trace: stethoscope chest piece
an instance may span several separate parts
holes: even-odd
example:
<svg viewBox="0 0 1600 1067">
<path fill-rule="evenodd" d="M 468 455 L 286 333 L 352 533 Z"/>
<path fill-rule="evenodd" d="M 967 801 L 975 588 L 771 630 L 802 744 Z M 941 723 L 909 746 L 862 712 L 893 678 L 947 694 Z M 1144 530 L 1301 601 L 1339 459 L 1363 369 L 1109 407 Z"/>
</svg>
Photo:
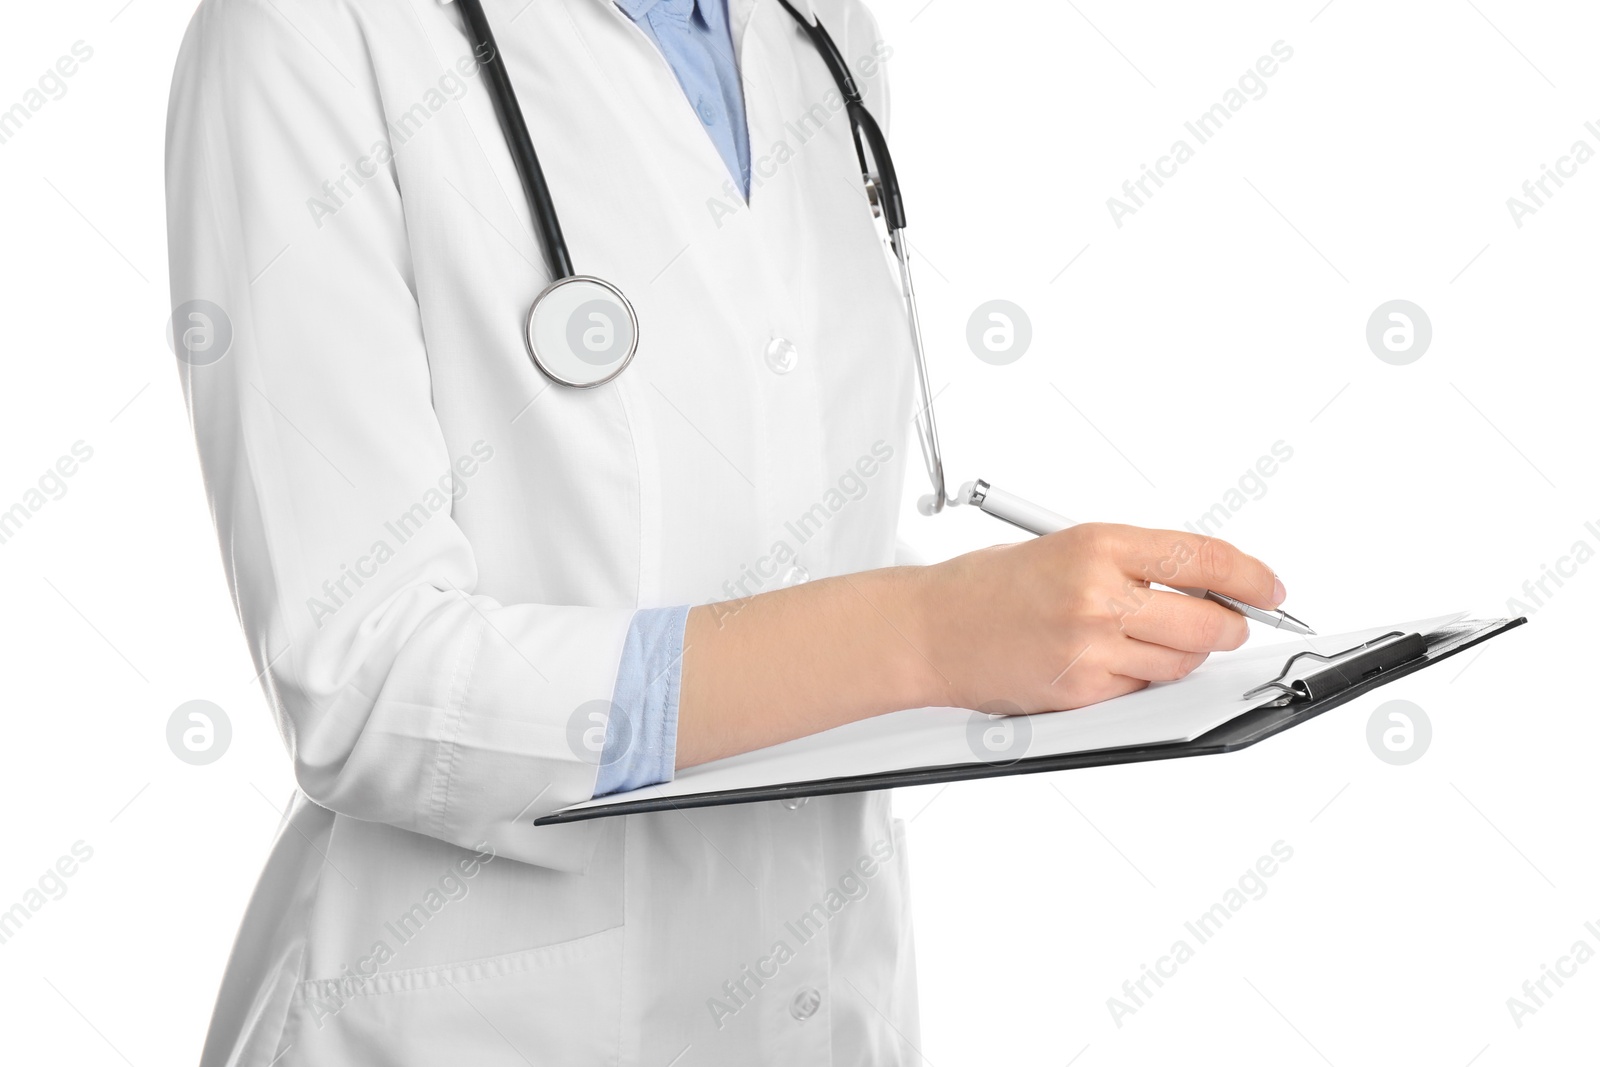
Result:
<svg viewBox="0 0 1600 1067">
<path fill-rule="evenodd" d="M 529 353 L 538 370 L 558 384 L 581 388 L 599 386 L 619 376 L 633 358 L 638 344 L 638 320 L 632 305 L 617 287 L 599 278 L 583 275 L 561 277 L 540 293 L 530 309 L 525 330 Z"/>
</svg>

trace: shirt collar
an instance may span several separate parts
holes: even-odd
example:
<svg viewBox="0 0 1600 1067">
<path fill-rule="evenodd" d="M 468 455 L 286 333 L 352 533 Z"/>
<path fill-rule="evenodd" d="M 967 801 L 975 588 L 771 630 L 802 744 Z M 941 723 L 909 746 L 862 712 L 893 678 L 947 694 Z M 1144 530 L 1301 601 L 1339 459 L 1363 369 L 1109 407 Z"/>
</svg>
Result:
<svg viewBox="0 0 1600 1067">
<path fill-rule="evenodd" d="M 632 17 L 638 18 L 634 13 L 635 9 L 641 14 L 647 11 L 658 0 L 622 0 L 617 5 Z M 816 17 L 811 0 L 790 0 L 792 6 L 811 22 L 816 23 Z M 772 2 L 770 0 L 732 0 L 736 3 Z M 454 0 L 438 0 L 442 4 L 449 4 Z M 614 0 L 600 0 L 610 5 Z"/>
<path fill-rule="evenodd" d="M 686 18 L 693 13 L 697 0 L 614 0 L 616 6 L 636 22 L 646 17 L 651 10 L 661 5 L 667 5 L 672 13 Z"/>
</svg>

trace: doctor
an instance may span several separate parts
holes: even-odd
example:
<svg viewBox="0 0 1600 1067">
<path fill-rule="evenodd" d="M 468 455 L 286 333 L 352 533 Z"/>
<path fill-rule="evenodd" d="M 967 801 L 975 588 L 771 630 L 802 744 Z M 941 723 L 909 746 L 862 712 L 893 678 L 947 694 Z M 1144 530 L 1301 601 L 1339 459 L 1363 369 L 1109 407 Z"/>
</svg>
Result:
<svg viewBox="0 0 1600 1067">
<path fill-rule="evenodd" d="M 1211 602 L 1142 589 L 1154 572 L 1270 608 L 1285 597 L 1270 568 L 1217 540 L 1095 524 L 929 566 L 894 566 L 913 389 L 904 309 L 862 190 L 849 125 L 819 51 L 777 0 L 485 0 L 578 270 L 616 282 L 638 313 L 638 349 L 625 374 L 591 390 L 557 386 L 530 361 L 522 330 L 529 301 L 551 278 L 459 4 L 438 0 L 204 0 L 183 43 L 172 91 L 167 158 L 171 271 L 181 371 L 233 597 L 299 785 L 238 935 L 204 1051 L 206 1065 L 496 1064 L 908 1064 L 920 1062 L 904 834 L 881 793 L 533 827 L 534 818 L 591 796 L 666 779 L 677 769 L 901 708 L 1008 701 L 1025 711 L 1076 707 L 1180 675 L 1245 638 L 1245 620 Z M 825 24 L 880 122 L 886 120 L 885 45 L 859 0 L 795 0 L 798 16 Z"/>
</svg>

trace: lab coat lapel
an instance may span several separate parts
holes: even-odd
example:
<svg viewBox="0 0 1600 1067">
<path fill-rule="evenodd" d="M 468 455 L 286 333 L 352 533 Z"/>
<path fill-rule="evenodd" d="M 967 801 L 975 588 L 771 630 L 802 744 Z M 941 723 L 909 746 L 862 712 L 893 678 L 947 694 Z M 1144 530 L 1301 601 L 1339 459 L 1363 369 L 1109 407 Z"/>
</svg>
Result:
<svg viewBox="0 0 1600 1067">
<path fill-rule="evenodd" d="M 740 69 L 743 70 L 743 50 L 746 30 L 755 11 L 762 7 L 772 7 L 785 18 L 790 18 L 787 12 L 783 11 L 777 0 L 728 0 L 730 24 L 734 41 L 740 54 Z M 815 14 L 810 0 L 790 0 L 791 6 L 810 21 L 815 21 Z"/>
</svg>

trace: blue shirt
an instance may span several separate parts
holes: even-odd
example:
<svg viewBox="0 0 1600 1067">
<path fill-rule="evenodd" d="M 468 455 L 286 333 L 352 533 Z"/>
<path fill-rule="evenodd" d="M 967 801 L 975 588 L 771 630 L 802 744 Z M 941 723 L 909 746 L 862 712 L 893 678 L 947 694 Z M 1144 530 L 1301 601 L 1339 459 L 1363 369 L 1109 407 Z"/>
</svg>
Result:
<svg viewBox="0 0 1600 1067">
<path fill-rule="evenodd" d="M 616 0 L 617 6 L 655 42 L 676 77 L 688 101 L 722 157 L 736 185 L 748 198 L 750 171 L 750 149 L 743 95 L 729 22 L 728 0 Z"/>
<path fill-rule="evenodd" d="M 673 779 L 675 767 L 677 718 L 684 632 L 689 606 L 640 610 L 633 616 L 618 669 L 595 788 L 596 797 Z M 750 169 L 749 142 L 741 83 L 736 65 L 726 0 L 616 0 L 618 6 L 656 43 L 739 188 L 748 198 Z"/>
</svg>

